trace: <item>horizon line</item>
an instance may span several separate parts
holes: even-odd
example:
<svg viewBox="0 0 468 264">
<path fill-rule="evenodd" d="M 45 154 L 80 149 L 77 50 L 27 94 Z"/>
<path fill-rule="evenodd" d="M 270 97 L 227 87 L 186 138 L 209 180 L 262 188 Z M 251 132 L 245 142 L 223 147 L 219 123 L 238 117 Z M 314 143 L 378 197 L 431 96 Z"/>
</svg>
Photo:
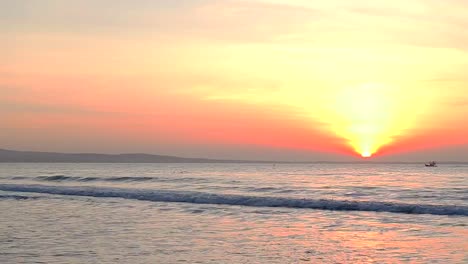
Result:
<svg viewBox="0 0 468 264">
<path fill-rule="evenodd" d="M 239 159 L 221 159 L 201 157 L 186 157 L 162 154 L 140 153 L 134 153 L 130 152 L 126 153 L 114 153 L 116 154 L 108 153 L 86 152 L 67 152 L 45 151 L 19 150 L 0 148 L 0 151 L 5 151 L 21 153 L 47 154 L 70 155 L 97 155 L 115 157 L 129 155 L 153 156 L 154 158 L 159 157 L 185 160 L 187 161 L 169 161 L 165 162 L 157 161 L 127 161 L 129 162 L 115 161 L 106 162 L 98 161 L 93 162 L 91 161 L 32 161 L 34 162 L 26 161 L 2 161 L 0 158 L 0 163 L 247 163 L 290 164 L 315 164 L 319 163 L 340 164 L 423 164 L 428 161 L 390 161 L 374 160 L 368 158 L 360 160 L 339 161 L 323 160 L 315 160 L 317 161 L 307 160 L 290 161 L 284 160 L 261 160 Z M 438 161 L 439 164 L 468 164 L 468 161 L 459 161 L 450 160 L 446 161 Z"/>
</svg>

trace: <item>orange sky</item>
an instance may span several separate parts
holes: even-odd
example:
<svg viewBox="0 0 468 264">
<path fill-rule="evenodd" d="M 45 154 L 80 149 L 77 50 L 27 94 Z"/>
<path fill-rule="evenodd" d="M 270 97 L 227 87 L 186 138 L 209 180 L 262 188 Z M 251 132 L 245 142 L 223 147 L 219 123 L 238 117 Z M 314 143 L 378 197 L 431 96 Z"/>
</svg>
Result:
<svg viewBox="0 0 468 264">
<path fill-rule="evenodd" d="M 410 153 L 412 159 L 422 159 L 429 149 L 439 159 L 468 160 L 468 78 L 466 71 L 468 64 L 468 4 L 461 1 L 414 0 L 374 1 L 238 0 L 224 1 L 204 0 L 159 2 L 155 1 L 27 1 L 0 2 L 0 114 L 1 121 L 0 148 L 62 151 L 139 152 L 230 158 L 320 159 L 341 160 L 362 155 L 384 158 Z M 450 156 L 444 149 L 455 149 Z"/>
</svg>

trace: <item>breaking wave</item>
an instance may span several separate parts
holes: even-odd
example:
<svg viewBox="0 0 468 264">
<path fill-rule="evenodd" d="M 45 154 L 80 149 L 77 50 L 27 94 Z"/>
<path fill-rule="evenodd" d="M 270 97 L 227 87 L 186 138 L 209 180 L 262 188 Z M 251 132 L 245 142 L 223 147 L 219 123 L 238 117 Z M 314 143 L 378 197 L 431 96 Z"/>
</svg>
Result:
<svg viewBox="0 0 468 264">
<path fill-rule="evenodd" d="M 0 200 L 7 199 L 18 200 L 35 199 L 38 197 L 31 197 L 19 195 L 11 195 L 7 194 L 5 195 L 0 195 Z"/>
<path fill-rule="evenodd" d="M 83 182 L 96 181 L 105 181 L 118 182 L 123 181 L 121 182 L 128 181 L 150 181 L 160 179 L 156 177 L 127 177 L 129 176 L 121 177 L 110 177 L 106 178 L 92 177 L 79 177 L 60 175 L 55 175 L 53 176 L 39 176 L 35 178 L 36 180 L 47 181 L 79 181 Z"/>
<path fill-rule="evenodd" d="M 260 207 L 275 207 L 346 211 L 360 211 L 383 212 L 414 214 L 451 215 L 468 216 L 468 206 L 455 206 L 422 204 L 416 204 L 396 203 L 372 201 L 354 201 L 323 199 L 302 199 L 292 198 L 251 196 L 241 195 L 214 194 L 199 192 L 172 191 L 162 190 L 149 190 L 117 188 L 95 187 L 75 187 L 32 185 L 0 184 L 0 190 L 16 192 L 47 193 L 45 194 L 98 197 L 119 198 L 161 202 L 174 202 L 204 204 L 230 205 Z"/>
<path fill-rule="evenodd" d="M 175 181 L 186 182 L 195 181 L 193 182 L 208 181 L 202 178 L 188 177 L 168 178 L 170 177 L 151 177 L 147 176 L 143 177 L 133 176 L 132 177 L 128 176 L 106 177 L 80 177 L 76 176 L 56 175 L 49 176 L 39 176 L 31 178 L 31 177 L 16 176 L 9 179 L 14 180 L 32 180 L 37 181 L 60 182 L 144 182 L 148 181 L 159 182 L 173 182 Z"/>
</svg>

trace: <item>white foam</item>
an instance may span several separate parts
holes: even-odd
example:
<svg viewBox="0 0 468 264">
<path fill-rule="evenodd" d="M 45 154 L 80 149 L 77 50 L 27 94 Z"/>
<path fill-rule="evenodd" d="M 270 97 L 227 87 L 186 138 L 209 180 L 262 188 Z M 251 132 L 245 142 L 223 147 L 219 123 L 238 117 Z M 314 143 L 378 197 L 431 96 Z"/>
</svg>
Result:
<svg viewBox="0 0 468 264">
<path fill-rule="evenodd" d="M 323 199 L 304 199 L 277 197 L 269 197 L 238 195 L 230 195 L 214 194 L 199 192 L 193 192 L 158 190 L 147 190 L 118 188 L 98 187 L 85 187 L 30 185 L 0 184 L 0 190 L 15 192 L 28 192 L 61 195 L 119 198 L 161 202 L 175 202 L 205 204 L 238 205 L 238 206 L 271 207 L 298 208 L 324 210 L 353 211 L 363 211 L 386 212 L 412 214 L 455 215 L 468 216 L 468 206 L 455 206 L 424 204 L 415 204 L 369 201 L 354 201 Z"/>
</svg>

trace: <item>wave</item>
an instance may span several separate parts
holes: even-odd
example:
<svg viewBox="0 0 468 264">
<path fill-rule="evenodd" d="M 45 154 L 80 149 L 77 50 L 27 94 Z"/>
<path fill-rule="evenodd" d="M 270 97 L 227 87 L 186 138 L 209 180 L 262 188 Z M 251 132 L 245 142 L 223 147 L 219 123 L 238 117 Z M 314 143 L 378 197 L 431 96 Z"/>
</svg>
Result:
<svg viewBox="0 0 468 264">
<path fill-rule="evenodd" d="M 109 181 L 113 182 L 126 181 L 147 181 L 156 180 L 160 178 L 154 177 L 110 177 L 106 178 L 92 177 L 80 177 L 72 176 L 58 175 L 55 175 L 51 176 L 39 176 L 32 179 L 43 181 L 79 181 L 83 182 L 96 181 Z M 21 179 L 25 179 L 23 178 L 18 178 Z"/>
<path fill-rule="evenodd" d="M 102 177 L 80 177 L 76 176 L 56 175 L 52 175 L 50 176 L 45 176 L 29 177 L 19 176 L 11 177 L 10 180 L 32 180 L 37 181 L 60 182 L 144 182 L 148 181 L 161 182 L 193 182 L 208 181 L 207 179 L 190 177 L 172 177 L 174 178 L 166 177 L 150 177 L 146 176 L 142 177 L 132 176 Z"/>
<path fill-rule="evenodd" d="M 160 190 L 146 190 L 100 187 L 77 187 L 30 185 L 0 184 L 0 190 L 18 192 L 47 193 L 45 194 L 80 196 L 133 199 L 138 200 L 161 202 L 173 202 L 205 204 L 230 205 L 260 207 L 274 207 L 345 211 L 360 211 L 383 212 L 414 214 L 451 215 L 468 216 L 468 206 L 457 206 L 422 204 L 412 204 L 371 201 L 354 201 L 323 199 L 306 199 L 236 195 L 216 194 L 197 192 L 174 191 Z"/>
<path fill-rule="evenodd" d="M 35 199 L 38 197 L 31 197 L 19 195 L 12 195 L 6 194 L 8 195 L 0 195 L 0 200 L 6 199 L 21 200 L 31 199 Z"/>
</svg>

